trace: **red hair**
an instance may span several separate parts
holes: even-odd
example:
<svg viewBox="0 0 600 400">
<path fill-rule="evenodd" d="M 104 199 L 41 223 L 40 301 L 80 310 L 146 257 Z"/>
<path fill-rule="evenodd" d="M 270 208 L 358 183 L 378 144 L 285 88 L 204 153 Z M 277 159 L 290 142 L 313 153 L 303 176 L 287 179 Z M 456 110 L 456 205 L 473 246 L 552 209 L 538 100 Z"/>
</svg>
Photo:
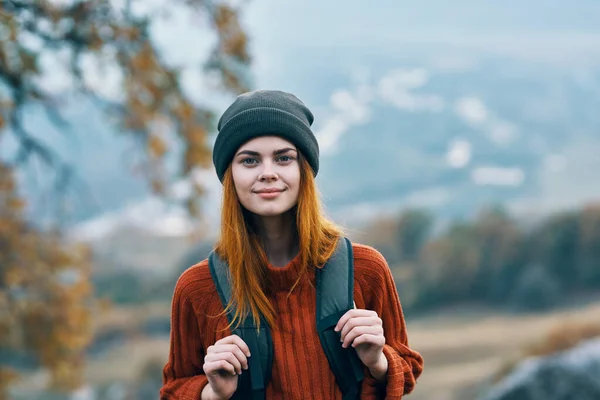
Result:
<svg viewBox="0 0 600 400">
<path fill-rule="evenodd" d="M 256 326 L 260 327 L 260 315 L 262 315 L 270 326 L 274 325 L 275 313 L 266 293 L 268 284 L 266 272 L 268 261 L 259 237 L 253 228 L 248 211 L 243 208 L 237 196 L 230 167 L 225 173 L 223 183 L 223 198 L 221 218 L 221 234 L 215 248 L 217 254 L 229 264 L 231 280 L 232 297 L 224 312 L 228 312 L 235 306 L 235 312 L 229 327 L 235 329 L 251 313 Z M 334 252 L 338 241 L 342 233 L 340 228 L 323 215 L 312 169 L 306 160 L 300 155 L 298 159 L 300 164 L 300 184 L 298 201 L 294 209 L 299 249 L 300 273 L 290 292 L 295 288 L 304 273 L 313 268 L 322 267 Z"/>
</svg>

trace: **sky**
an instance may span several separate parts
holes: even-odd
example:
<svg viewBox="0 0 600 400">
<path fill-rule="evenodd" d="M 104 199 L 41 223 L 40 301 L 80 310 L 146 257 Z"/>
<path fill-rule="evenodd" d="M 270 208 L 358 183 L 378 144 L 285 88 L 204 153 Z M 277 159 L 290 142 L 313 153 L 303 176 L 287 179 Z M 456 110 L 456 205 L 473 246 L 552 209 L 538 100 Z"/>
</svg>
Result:
<svg viewBox="0 0 600 400">
<path fill-rule="evenodd" d="M 464 96 L 453 104 L 446 104 L 434 94 L 424 96 L 413 91 L 428 83 L 431 71 L 468 69 L 477 64 L 481 54 L 507 55 L 550 65 L 582 68 L 584 77 L 587 65 L 600 66 L 600 2 L 592 0 L 566 2 L 554 0 L 508 1 L 458 0 L 431 0 L 415 1 L 385 0 L 368 3 L 361 1 L 308 0 L 298 1 L 253 0 L 244 2 L 243 24 L 249 33 L 254 86 L 258 88 L 275 88 L 294 92 L 313 107 L 317 118 L 315 127 L 325 154 L 330 150 L 349 127 L 369 121 L 369 107 L 375 99 L 393 104 L 400 108 L 435 109 L 450 107 L 468 123 L 479 126 L 499 141 L 510 140 L 514 129 L 477 97 Z M 194 100 L 222 111 L 233 98 L 211 89 L 211 82 L 202 75 L 200 65 L 212 43 L 204 21 L 165 1 L 153 0 L 133 1 L 135 12 L 169 11 L 169 18 L 156 20 L 151 31 L 166 60 L 183 69 L 183 87 Z M 90 222 L 99 232 L 125 216 L 131 220 L 144 221 L 146 215 L 159 214 L 163 217 L 152 224 L 165 227 L 165 231 L 178 232 L 186 228 L 179 210 L 168 211 L 159 202 L 143 193 L 143 184 L 130 185 L 126 180 L 119 183 L 127 195 L 123 199 L 121 208 L 108 210 L 100 219 Z M 103 71 L 94 67 L 96 60 L 88 60 L 86 71 L 88 82 L 110 98 L 118 99 L 122 95 L 120 75 L 109 68 Z M 485 183 L 491 179 L 502 180 L 508 185 L 522 183 L 523 177 L 518 170 L 498 170 L 483 168 L 473 172 L 472 179 Z M 456 168 L 462 168 L 471 161 L 472 144 L 458 138 L 449 147 L 445 162 Z M 372 80 L 378 57 L 418 60 L 424 66 L 388 71 L 376 81 Z M 48 57 L 46 61 L 49 78 L 44 80 L 49 88 L 61 92 L 70 83 L 56 71 L 57 57 Z M 220 183 L 212 175 L 204 174 L 199 178 L 213 191 L 206 203 L 209 208 L 218 207 Z M 333 77 L 326 85 L 331 85 L 330 96 L 322 99 L 323 88 L 307 84 L 315 73 Z M 116 168 L 114 161 L 120 157 L 98 160 L 87 165 L 87 169 Z M 353 87 L 339 87 L 336 80 L 341 75 L 353 81 Z M 112 139 L 101 139 L 112 143 Z"/>
<path fill-rule="evenodd" d="M 373 50 L 390 52 L 404 44 L 440 44 L 463 45 L 490 51 L 510 51 L 519 52 L 532 47 L 553 48 L 555 53 L 580 46 L 588 46 L 590 41 L 597 43 L 600 32 L 600 3 L 589 0 L 566 2 L 551 0 L 535 0 L 524 2 L 513 0 L 503 1 L 459 0 L 450 2 L 442 0 L 406 1 L 378 1 L 366 6 L 364 1 L 346 0 L 341 8 L 339 2 L 331 0 L 319 1 L 314 0 L 289 2 L 258 0 L 249 3 L 246 14 L 247 25 L 254 39 L 254 48 L 260 65 L 261 59 L 285 66 L 284 57 L 291 57 L 300 50 L 321 48 L 331 52 L 338 48 L 368 48 Z"/>
</svg>

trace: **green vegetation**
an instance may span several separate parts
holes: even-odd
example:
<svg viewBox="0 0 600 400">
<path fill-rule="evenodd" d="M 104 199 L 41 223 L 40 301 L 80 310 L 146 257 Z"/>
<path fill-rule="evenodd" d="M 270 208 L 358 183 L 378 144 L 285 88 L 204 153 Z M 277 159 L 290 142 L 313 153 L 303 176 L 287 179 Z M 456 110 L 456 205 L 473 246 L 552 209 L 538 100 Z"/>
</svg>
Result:
<svg viewBox="0 0 600 400">
<path fill-rule="evenodd" d="M 363 241 L 381 250 L 393 270 L 405 308 L 420 310 L 461 302 L 478 302 L 495 306 L 504 306 L 519 311 L 541 311 L 557 306 L 569 294 L 584 293 L 600 289 L 600 205 L 590 205 L 580 210 L 558 213 L 547 217 L 533 226 L 525 226 L 502 210 L 497 208 L 482 210 L 473 221 L 455 221 L 436 234 L 431 233 L 435 220 L 423 210 L 407 210 L 396 219 L 376 222 L 365 232 Z"/>
</svg>

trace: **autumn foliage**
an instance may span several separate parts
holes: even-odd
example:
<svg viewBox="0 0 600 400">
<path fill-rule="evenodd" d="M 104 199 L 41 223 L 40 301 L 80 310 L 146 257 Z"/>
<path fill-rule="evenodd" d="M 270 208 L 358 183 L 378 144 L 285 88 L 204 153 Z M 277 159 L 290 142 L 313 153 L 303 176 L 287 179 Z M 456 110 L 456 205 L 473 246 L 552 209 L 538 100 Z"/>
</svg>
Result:
<svg viewBox="0 0 600 400">
<path fill-rule="evenodd" d="M 210 109 L 197 105 L 190 99 L 181 83 L 180 66 L 170 64 L 163 59 L 150 30 L 152 20 L 173 7 L 184 7 L 192 17 L 206 24 L 207 32 L 214 36 L 214 46 L 202 68 L 203 73 L 211 76 L 219 89 L 235 93 L 249 89 L 245 72 L 250 60 L 247 49 L 248 39 L 239 21 L 239 10 L 228 2 L 199 0 L 164 1 L 154 13 L 143 14 L 134 10 L 139 1 L 124 1 L 120 9 L 110 0 L 61 2 L 47 1 L 6 0 L 0 2 L 0 143 L 10 140 L 17 144 L 15 150 L 0 161 L 0 348 L 17 348 L 32 352 L 51 373 L 53 386 L 60 388 L 73 388 L 81 384 L 84 361 L 83 352 L 91 337 L 90 320 L 94 304 L 89 278 L 90 270 L 88 251 L 83 247 L 67 241 L 60 230 L 42 228 L 28 217 L 29 199 L 20 198 L 19 172 L 34 165 L 42 166 L 44 176 L 57 183 L 53 196 L 61 197 L 81 179 L 77 174 L 77 166 L 64 162 L 50 144 L 42 139 L 45 132 L 30 132 L 24 121 L 24 109 L 31 106 L 44 110 L 51 121 L 61 130 L 67 130 L 69 125 L 60 112 L 68 100 L 82 96 L 93 100 L 106 113 L 108 121 L 138 144 L 144 157 L 137 170 L 143 171 L 152 191 L 168 196 L 170 183 L 176 179 L 186 179 L 194 188 L 183 201 L 192 216 L 196 216 L 203 188 L 194 180 L 194 170 L 208 166 L 211 154 L 206 140 L 213 125 L 213 115 Z M 120 78 L 122 93 L 116 98 L 107 96 L 88 80 L 86 70 L 91 65 L 98 69 L 111 68 Z M 42 67 L 44 57 L 61 61 L 71 85 L 67 92 L 52 92 L 42 83 L 49 78 Z M 181 152 L 177 175 L 171 177 L 165 172 L 165 156 L 176 148 Z M 9 382 L 16 374 L 0 366 L 0 399 Z M 199 37 L 196 42 L 209 41 L 208 37 Z M 187 88 L 198 92 L 201 88 Z"/>
<path fill-rule="evenodd" d="M 82 351 L 90 339 L 90 312 L 94 306 L 89 278 L 90 271 L 86 247 L 66 243 L 57 232 L 40 232 L 26 222 L 23 216 L 23 202 L 15 193 L 15 185 L 11 170 L 4 165 L 0 166 L 0 255 L 0 346 L 34 352 L 39 357 L 40 364 L 50 370 L 54 387 L 67 389 L 75 387 L 80 383 L 83 363 Z M 5 377 L 17 375 L 4 368 L 0 374 Z"/>
<path fill-rule="evenodd" d="M 406 308 L 423 309 L 458 303 L 475 302 L 522 311 L 537 311 L 552 308 L 573 295 L 588 293 L 600 289 L 600 206 L 592 204 L 577 210 L 565 211 L 550 215 L 540 221 L 524 223 L 499 208 L 482 209 L 472 220 L 454 221 L 434 231 L 436 221 L 423 210 L 407 210 L 399 216 L 375 222 L 360 239 L 381 249 L 392 267 Z"/>
</svg>

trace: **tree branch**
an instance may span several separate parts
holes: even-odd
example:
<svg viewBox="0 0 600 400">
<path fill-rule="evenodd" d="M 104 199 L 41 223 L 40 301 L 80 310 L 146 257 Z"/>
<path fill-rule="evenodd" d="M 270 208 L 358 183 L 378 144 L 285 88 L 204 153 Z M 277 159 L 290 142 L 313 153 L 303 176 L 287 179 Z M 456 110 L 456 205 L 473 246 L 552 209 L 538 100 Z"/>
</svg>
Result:
<svg viewBox="0 0 600 400">
<path fill-rule="evenodd" d="M 19 114 L 20 108 L 16 108 L 11 112 L 10 122 L 13 132 L 20 144 L 20 148 L 14 161 L 11 166 L 14 168 L 22 167 L 27 164 L 31 155 L 35 155 L 47 166 L 54 170 L 57 174 L 57 178 L 53 187 L 53 196 L 59 204 L 64 202 L 70 187 L 78 183 L 80 192 L 84 192 L 89 202 L 87 205 L 98 209 L 98 205 L 88 185 L 84 180 L 79 178 L 72 165 L 62 161 L 59 156 L 55 153 L 46 145 L 26 131 L 22 124 Z"/>
</svg>

